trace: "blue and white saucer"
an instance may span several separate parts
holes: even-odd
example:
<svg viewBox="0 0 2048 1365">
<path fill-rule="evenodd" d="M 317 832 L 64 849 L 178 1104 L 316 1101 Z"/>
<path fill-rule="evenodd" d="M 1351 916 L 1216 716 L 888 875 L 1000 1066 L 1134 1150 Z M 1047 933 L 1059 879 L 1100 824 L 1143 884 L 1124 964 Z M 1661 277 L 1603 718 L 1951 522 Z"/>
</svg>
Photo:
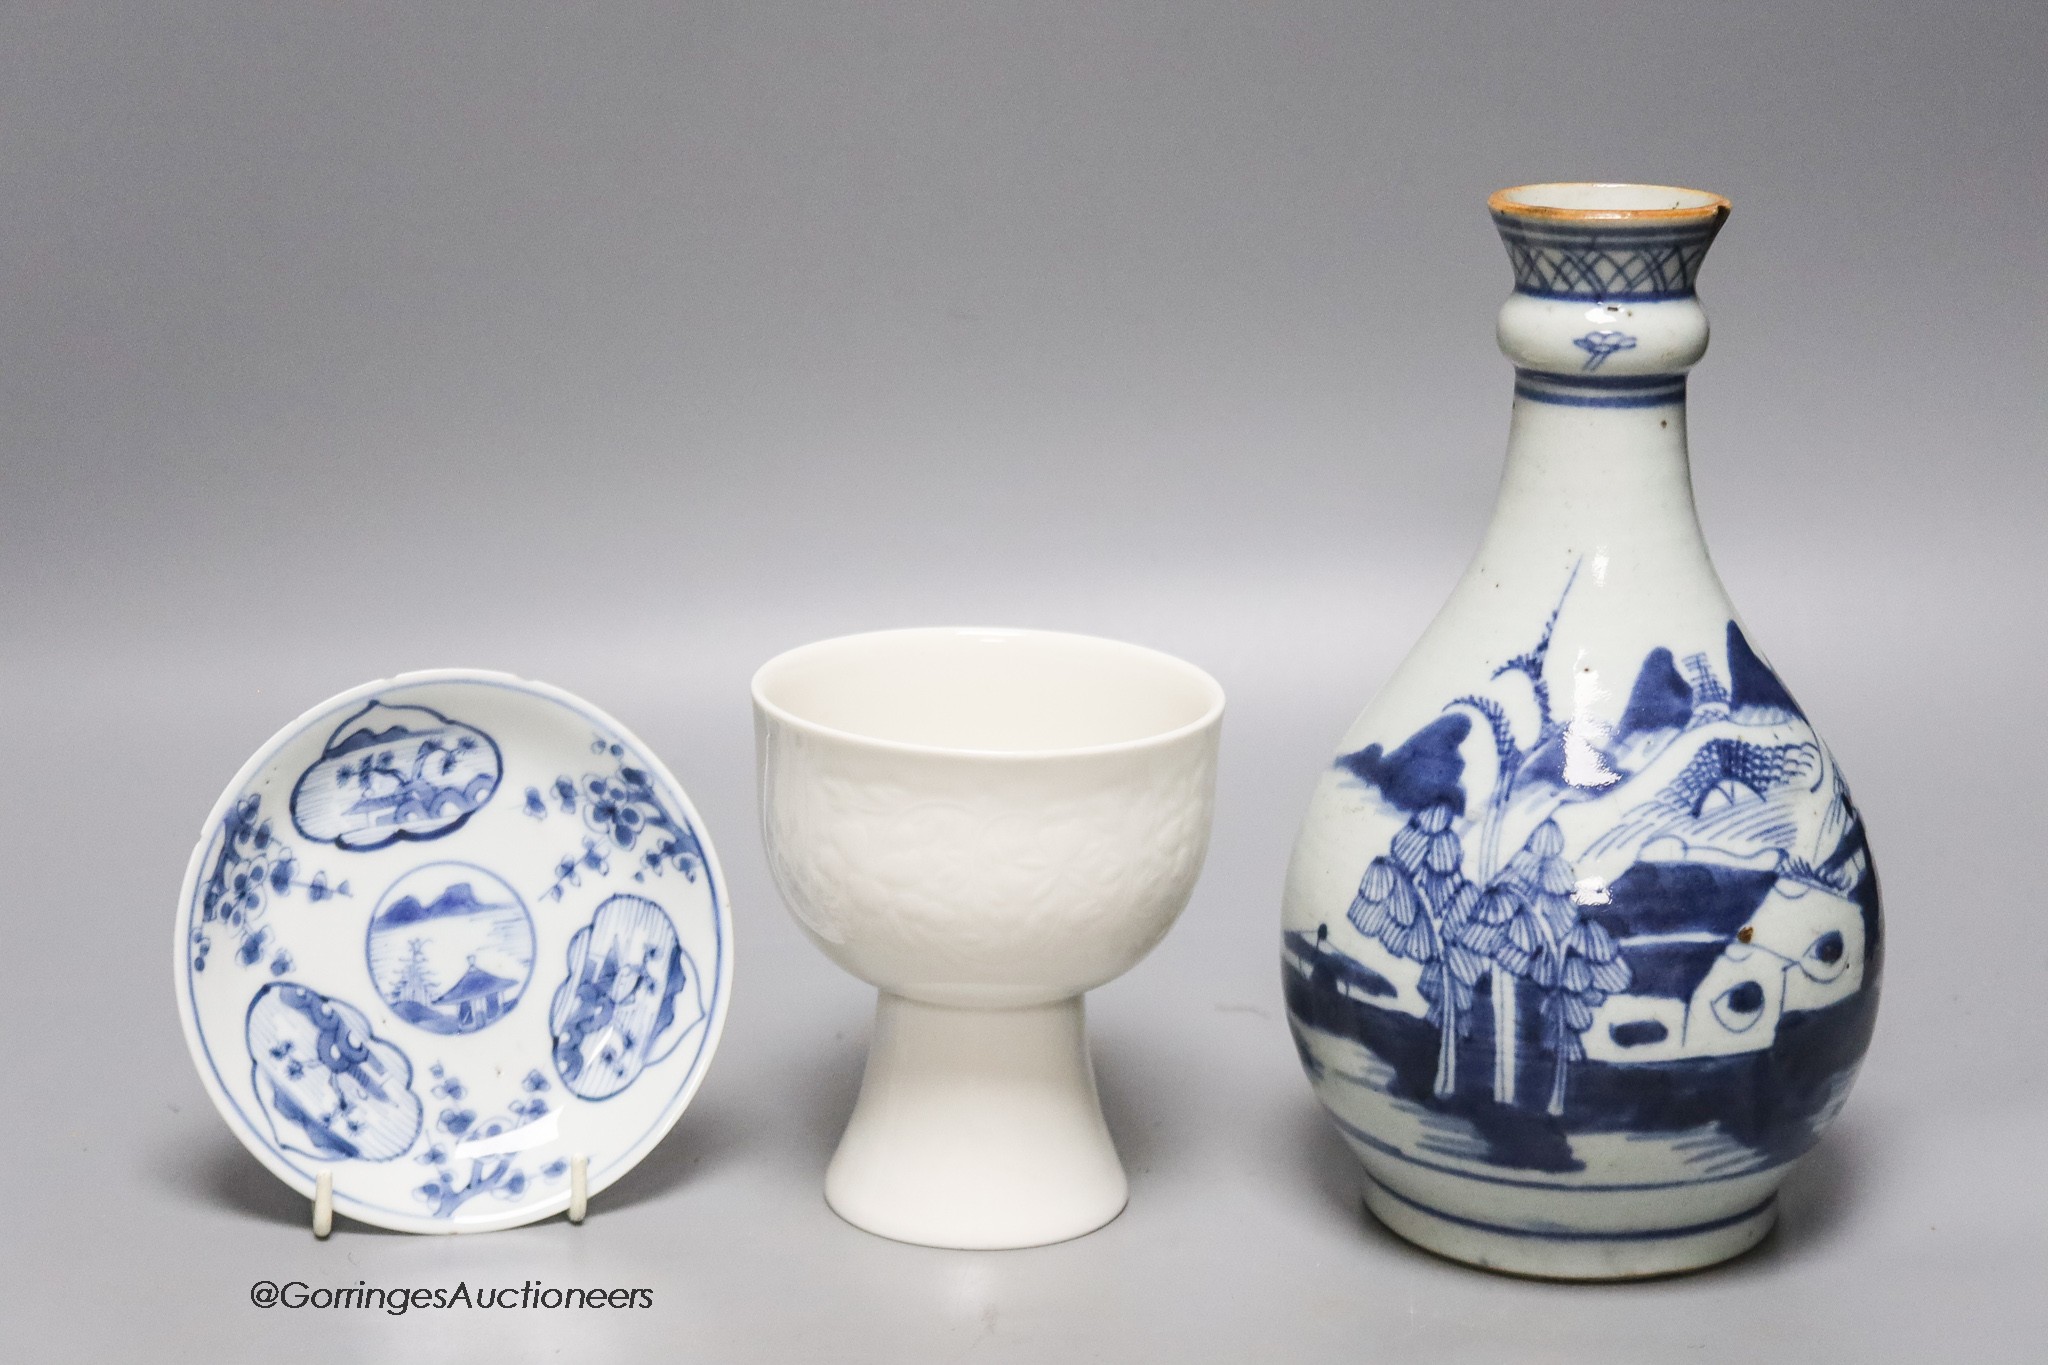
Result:
<svg viewBox="0 0 2048 1365">
<path fill-rule="evenodd" d="M 715 853 L 686 794 L 656 758 L 605 713 L 562 691 L 506 675 L 465 670 L 406 674 L 338 695 L 284 728 L 243 767 L 210 815 L 183 881 L 176 935 L 176 990 L 188 1044 L 210 1097 L 239 1138 L 274 1174 L 311 1199 L 320 1172 L 331 1172 L 335 1210 L 364 1223 L 410 1232 L 482 1232 L 530 1223 L 568 1208 L 572 1158 L 586 1156 L 590 1194 L 618 1180 L 662 1140 L 697 1090 L 720 1036 L 730 993 L 732 928 Z"/>
</svg>

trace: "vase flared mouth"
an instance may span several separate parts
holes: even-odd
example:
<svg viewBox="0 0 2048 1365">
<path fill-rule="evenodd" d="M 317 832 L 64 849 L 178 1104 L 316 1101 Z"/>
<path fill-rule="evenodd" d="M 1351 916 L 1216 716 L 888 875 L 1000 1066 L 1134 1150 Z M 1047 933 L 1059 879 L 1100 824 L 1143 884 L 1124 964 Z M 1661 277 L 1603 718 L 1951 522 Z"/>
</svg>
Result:
<svg viewBox="0 0 2048 1365">
<path fill-rule="evenodd" d="M 1489 209 L 1498 216 L 1557 224 L 1658 225 L 1674 226 L 1715 222 L 1729 214 L 1732 205 L 1725 197 L 1707 191 L 1667 185 L 1597 182 L 1553 182 L 1515 186 L 1495 192 L 1488 201 Z"/>
</svg>

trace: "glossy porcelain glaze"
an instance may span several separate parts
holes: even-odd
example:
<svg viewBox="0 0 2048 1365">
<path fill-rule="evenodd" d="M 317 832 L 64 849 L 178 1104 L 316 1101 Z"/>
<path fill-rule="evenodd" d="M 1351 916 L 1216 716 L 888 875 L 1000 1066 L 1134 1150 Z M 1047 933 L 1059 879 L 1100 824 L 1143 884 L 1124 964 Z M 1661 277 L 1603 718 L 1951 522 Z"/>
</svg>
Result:
<svg viewBox="0 0 2048 1365">
<path fill-rule="evenodd" d="M 1206 852 L 1223 694 L 1210 677 L 1176 658 L 1117 642 L 1041 631 L 937 629 L 882 632 L 808 645 L 769 662 L 753 680 L 764 834 L 774 878 L 801 927 L 837 964 L 881 989 L 876 1029 L 859 1101 L 827 1176 L 827 1200 L 849 1222 L 896 1239 L 949 1247 L 1008 1248 L 1063 1240 L 1099 1227 L 1122 1210 L 1128 1187 L 1102 1120 L 1082 1023 L 1082 994 L 1128 970 L 1163 937 L 1188 900 Z"/>
<path fill-rule="evenodd" d="M 1709 560 L 1693 508 L 1685 430 L 1686 373 L 1708 344 L 1694 278 L 1729 209 L 1719 196 L 1674 187 L 1568 184 L 1507 189 L 1490 201 L 1517 283 L 1499 318 L 1499 344 L 1517 368 L 1508 455 L 1495 515 L 1476 557 L 1434 624 L 1346 736 L 1318 785 L 1287 876 L 1283 961 L 1291 1022 L 1314 1087 L 1366 1168 L 1368 1207 L 1394 1231 L 1446 1256 L 1516 1273 L 1573 1278 L 1627 1277 L 1695 1268 L 1743 1251 L 1771 1228 L 1778 1185 L 1842 1104 L 1873 1025 L 1880 958 L 1879 897 L 1861 822 L 1834 760 L 1742 626 Z"/>
<path fill-rule="evenodd" d="M 205 825 L 180 893 L 175 946 L 178 999 L 189 1047 L 210 1096 L 237 1136 L 273 1172 L 308 1198 L 330 1174 L 335 1209 L 362 1222 L 412 1232 L 486 1231 L 531 1222 L 570 1207 L 572 1161 L 585 1156 L 593 1194 L 622 1177 L 666 1134 L 695 1093 L 718 1042 L 731 987 L 731 923 L 715 855 L 682 788 L 638 741 L 590 704 L 550 687 L 495 673 L 441 670 L 372 683 L 324 702 L 282 730 L 236 775 Z"/>
</svg>

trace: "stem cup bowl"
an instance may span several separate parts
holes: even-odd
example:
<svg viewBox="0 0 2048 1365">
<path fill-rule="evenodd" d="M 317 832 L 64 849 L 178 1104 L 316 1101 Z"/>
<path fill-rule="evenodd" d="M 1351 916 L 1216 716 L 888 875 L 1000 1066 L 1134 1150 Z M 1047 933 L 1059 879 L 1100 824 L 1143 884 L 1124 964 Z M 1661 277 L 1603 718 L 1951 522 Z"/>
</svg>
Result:
<svg viewBox="0 0 2048 1365">
<path fill-rule="evenodd" d="M 771 659 L 752 681 L 765 842 L 774 879 L 801 927 L 836 963 L 882 991 L 863 1093 L 827 1179 L 827 1201 L 852 1223 L 900 1240 L 959 1247 L 1033 1246 L 1086 1233 L 1120 1212 L 1128 1189 L 1101 1118 L 1082 1028 L 1081 994 L 1126 972 L 1162 938 L 1188 901 L 1207 849 L 1223 691 L 1206 673 L 1166 654 L 1096 637 L 1025 630 L 937 628 L 888 631 L 822 641 Z"/>
</svg>

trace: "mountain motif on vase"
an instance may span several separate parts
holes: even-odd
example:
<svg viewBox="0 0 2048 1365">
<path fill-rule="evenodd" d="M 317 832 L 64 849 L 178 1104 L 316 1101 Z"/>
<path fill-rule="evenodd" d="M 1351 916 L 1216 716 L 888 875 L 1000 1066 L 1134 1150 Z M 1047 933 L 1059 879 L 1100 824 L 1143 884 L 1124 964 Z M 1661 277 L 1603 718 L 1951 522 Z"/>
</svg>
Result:
<svg viewBox="0 0 2048 1365">
<path fill-rule="evenodd" d="M 1842 776 L 1794 699 L 1731 619 L 1721 640 L 1653 649 L 1642 659 L 1619 717 L 1559 716 L 1544 675 L 1555 611 L 1535 644 L 1413 733 L 1338 756 L 1335 765 L 1375 826 L 1352 900 L 1285 934 L 1287 995 L 1297 1043 L 1318 1087 L 1353 1140 L 1406 1157 L 1568 1176 L 1625 1142 L 1633 1165 L 1664 1166 L 1672 1177 L 1764 1170 L 1804 1152 L 1844 1098 L 1873 1023 L 1879 955 L 1878 891 L 1861 821 Z"/>
</svg>

